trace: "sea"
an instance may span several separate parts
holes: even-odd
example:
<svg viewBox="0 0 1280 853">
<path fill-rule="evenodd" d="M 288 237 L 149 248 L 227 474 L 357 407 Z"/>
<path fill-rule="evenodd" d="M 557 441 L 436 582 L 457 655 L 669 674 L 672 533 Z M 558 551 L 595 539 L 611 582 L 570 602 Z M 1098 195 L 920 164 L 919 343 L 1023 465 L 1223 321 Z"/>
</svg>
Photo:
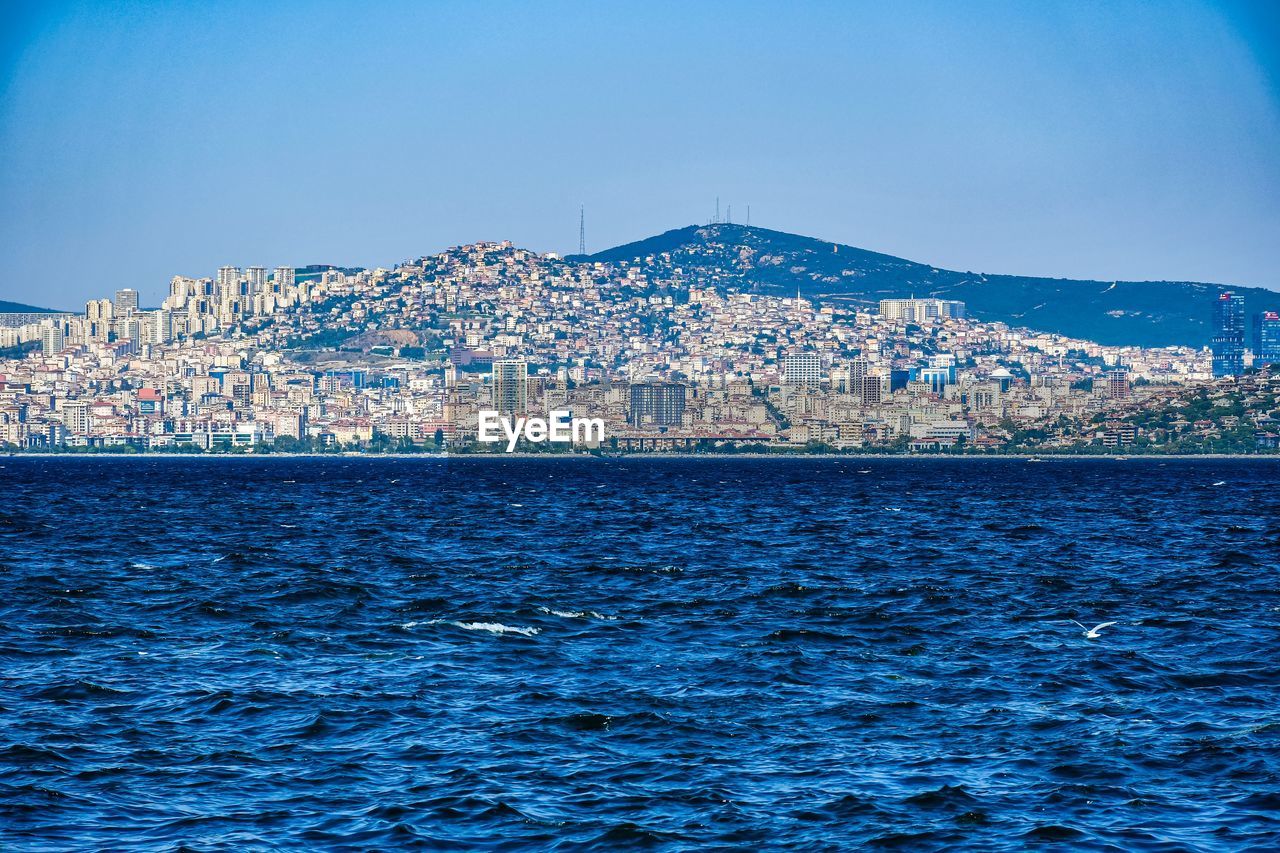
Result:
<svg viewBox="0 0 1280 853">
<path fill-rule="evenodd" d="M 840 850 L 867 846 L 913 850 L 1280 850 L 1280 461 L 1263 459 L 615 458 L 138 458 L 0 457 L 0 850 Z"/>
</svg>

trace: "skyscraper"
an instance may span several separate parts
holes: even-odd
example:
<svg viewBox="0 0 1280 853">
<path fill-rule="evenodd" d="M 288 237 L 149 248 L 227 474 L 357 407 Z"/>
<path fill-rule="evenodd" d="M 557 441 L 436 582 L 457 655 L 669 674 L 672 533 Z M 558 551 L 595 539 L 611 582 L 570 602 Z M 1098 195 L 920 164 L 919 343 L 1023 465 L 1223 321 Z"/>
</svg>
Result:
<svg viewBox="0 0 1280 853">
<path fill-rule="evenodd" d="M 678 426 L 682 424 L 686 402 L 687 390 L 685 385 L 679 383 L 663 382 L 632 383 L 630 390 L 630 409 L 628 415 L 629 422 L 634 425 L 652 424 L 659 426 Z"/>
<path fill-rule="evenodd" d="M 1254 327 L 1254 344 L 1255 364 L 1271 364 L 1280 363 L 1280 313 L 1268 311 L 1255 316 Z"/>
<path fill-rule="evenodd" d="M 494 409 L 501 413 L 508 414 L 522 414 L 527 412 L 527 365 L 524 361 L 512 360 L 493 361 L 492 370 L 492 392 Z"/>
<path fill-rule="evenodd" d="M 1224 291 L 1214 303 L 1213 324 L 1213 335 L 1211 341 L 1211 347 L 1213 355 L 1213 373 L 1214 377 L 1237 376 L 1243 373 L 1244 337 L 1244 298 Z"/>
</svg>

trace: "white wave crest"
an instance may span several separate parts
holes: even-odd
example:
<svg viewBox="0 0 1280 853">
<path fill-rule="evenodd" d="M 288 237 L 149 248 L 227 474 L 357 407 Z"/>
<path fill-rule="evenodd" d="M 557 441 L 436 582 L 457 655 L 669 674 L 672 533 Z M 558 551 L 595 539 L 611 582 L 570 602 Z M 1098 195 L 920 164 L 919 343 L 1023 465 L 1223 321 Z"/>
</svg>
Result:
<svg viewBox="0 0 1280 853">
<path fill-rule="evenodd" d="M 544 607 L 538 607 L 539 611 L 544 613 L 562 618 L 589 618 L 601 620 L 614 620 L 616 617 L 605 615 L 595 611 L 571 611 L 561 610 Z"/>
<path fill-rule="evenodd" d="M 525 636 L 533 636 L 540 633 L 539 628 L 510 626 L 494 622 L 464 622 L 449 620 L 444 620 L 444 624 L 448 624 L 465 630 L 482 631 L 497 634 L 517 634 Z"/>
<path fill-rule="evenodd" d="M 432 619 L 428 621 L 411 621 L 400 624 L 400 629 L 409 630 L 421 625 L 435 625 L 442 624 L 473 631 L 482 631 L 497 634 L 516 634 L 526 636 L 533 636 L 540 633 L 540 629 L 532 627 L 509 626 L 501 623 L 491 622 L 466 622 L 451 620 Z"/>
</svg>

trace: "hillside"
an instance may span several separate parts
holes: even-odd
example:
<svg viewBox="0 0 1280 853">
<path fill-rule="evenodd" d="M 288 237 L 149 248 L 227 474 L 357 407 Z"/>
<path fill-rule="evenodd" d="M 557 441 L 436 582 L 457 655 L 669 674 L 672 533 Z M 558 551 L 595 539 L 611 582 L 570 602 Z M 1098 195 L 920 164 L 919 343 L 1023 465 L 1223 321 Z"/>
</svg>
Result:
<svg viewBox="0 0 1280 853">
<path fill-rule="evenodd" d="M 682 228 L 577 259 L 608 262 L 637 261 L 656 272 L 671 266 L 696 271 L 728 287 L 753 292 L 785 294 L 799 291 L 820 300 L 872 304 L 885 297 L 932 296 L 963 300 L 975 317 L 1064 334 L 1112 345 L 1162 346 L 1180 344 L 1200 346 L 1209 344 L 1211 303 L 1224 288 L 1245 296 L 1247 313 L 1280 309 L 1280 293 L 1264 289 L 1191 282 L 1105 282 L 952 271 L 851 246 L 750 226 L 718 224 Z"/>
<path fill-rule="evenodd" d="M 0 313 L 54 313 L 55 309 L 42 308 L 8 301 L 0 300 Z"/>
</svg>

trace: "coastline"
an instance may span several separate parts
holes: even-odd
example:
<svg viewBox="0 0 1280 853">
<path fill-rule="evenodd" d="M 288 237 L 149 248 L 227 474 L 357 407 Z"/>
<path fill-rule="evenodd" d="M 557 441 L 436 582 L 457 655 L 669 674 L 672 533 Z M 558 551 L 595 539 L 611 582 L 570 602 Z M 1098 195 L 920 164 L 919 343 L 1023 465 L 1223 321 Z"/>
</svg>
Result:
<svg viewBox="0 0 1280 853">
<path fill-rule="evenodd" d="M 419 460 L 424 461 L 537 459 L 554 460 L 713 460 L 722 459 L 745 460 L 818 460 L 833 461 L 938 460 L 1049 462 L 1082 461 L 1137 462 L 1176 460 L 1233 460 L 1280 461 L 1280 453 L 1258 454 L 1140 454 L 1124 456 L 1077 454 L 994 454 L 990 455 L 908 454 L 877 453 L 856 454 L 754 453 L 624 453 L 605 455 L 585 453 L 440 453 L 296 453 L 276 452 L 260 454 L 246 453 L 176 453 L 154 452 L 132 453 L 14 452 L 0 456 L 0 460 L 52 458 L 65 459 L 182 459 L 186 460 L 357 459 Z"/>
</svg>

